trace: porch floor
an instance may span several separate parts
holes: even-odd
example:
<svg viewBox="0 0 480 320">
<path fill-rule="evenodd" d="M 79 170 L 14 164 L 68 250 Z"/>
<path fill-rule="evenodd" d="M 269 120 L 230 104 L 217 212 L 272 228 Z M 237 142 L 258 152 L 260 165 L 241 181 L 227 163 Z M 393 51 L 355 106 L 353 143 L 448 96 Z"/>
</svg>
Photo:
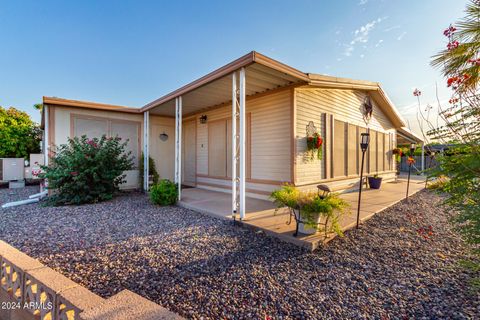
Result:
<svg viewBox="0 0 480 320">
<path fill-rule="evenodd" d="M 246 217 L 241 223 L 249 227 L 263 231 L 267 234 L 308 249 L 313 250 L 333 239 L 336 235 L 330 234 L 326 239 L 323 232 L 312 235 L 304 235 L 300 234 L 296 237 L 293 236 L 296 226 L 294 218 L 289 225 L 289 212 L 285 209 L 279 209 L 275 214 L 275 205 L 269 201 L 251 198 L 246 198 Z M 184 207 L 220 218 L 231 219 L 231 194 L 196 188 L 182 189 L 182 200 L 179 204 Z M 367 220 L 377 213 L 391 206 L 405 198 L 407 182 L 403 179 L 398 179 L 397 182 L 391 182 L 383 183 L 380 190 L 366 189 L 362 190 L 362 200 L 360 214 L 361 223 Z M 358 192 L 350 192 L 339 195 L 350 204 L 350 212 L 342 217 L 340 222 L 343 232 L 356 226 L 356 219 L 358 196 Z M 412 179 L 410 183 L 409 194 L 412 195 L 424 188 L 424 180 Z"/>
</svg>

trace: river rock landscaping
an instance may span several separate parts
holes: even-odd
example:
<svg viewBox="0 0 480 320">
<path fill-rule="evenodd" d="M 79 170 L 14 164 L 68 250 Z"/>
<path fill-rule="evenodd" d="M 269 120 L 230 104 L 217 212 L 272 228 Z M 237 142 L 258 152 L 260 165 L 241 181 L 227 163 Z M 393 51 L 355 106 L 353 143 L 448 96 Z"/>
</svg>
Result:
<svg viewBox="0 0 480 320">
<path fill-rule="evenodd" d="M 347 231 L 345 237 L 332 240 L 327 246 L 312 253 L 257 232 L 195 212 L 174 206 L 160 207 L 150 204 L 147 197 L 140 193 L 125 193 L 108 202 L 81 206 L 47 207 L 37 204 L 0 209 L 0 238 L 102 296 L 107 297 L 127 288 L 187 318 L 202 319 L 338 319 L 343 318 L 414 319 L 471 319 L 480 317 L 480 294 L 471 291 L 468 282 L 475 274 L 459 266 L 460 260 L 469 258 L 469 250 L 448 221 L 451 210 L 441 204 L 442 197 L 428 191 L 422 192 L 376 215 L 358 230 Z M 35 186 L 17 190 L 0 189 L 0 203 L 21 199 L 39 190 Z"/>
</svg>

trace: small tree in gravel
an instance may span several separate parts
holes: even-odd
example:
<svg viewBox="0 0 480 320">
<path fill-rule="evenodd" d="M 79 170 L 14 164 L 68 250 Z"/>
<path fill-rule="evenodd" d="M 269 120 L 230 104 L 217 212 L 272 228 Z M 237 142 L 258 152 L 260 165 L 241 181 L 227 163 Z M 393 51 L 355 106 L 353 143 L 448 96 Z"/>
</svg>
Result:
<svg viewBox="0 0 480 320">
<path fill-rule="evenodd" d="M 467 5 L 466 17 L 455 26 L 451 25 L 445 30 L 444 34 L 448 40 L 446 49 L 434 56 L 432 65 L 441 68 L 444 75 L 447 79 L 446 84 L 453 91 L 448 106 L 438 105 L 438 118 L 431 121 L 429 117 L 431 106 L 424 109 L 420 107 L 420 90 L 415 90 L 414 94 L 417 98 L 419 103 L 418 119 L 420 127 L 425 135 L 431 139 L 445 144 L 455 142 L 455 146 L 450 147 L 448 151 L 436 158 L 440 165 L 428 171 L 429 175 L 442 179 L 441 190 L 449 194 L 446 202 L 454 207 L 459 213 L 454 217 L 457 225 L 467 241 L 474 245 L 476 252 L 480 254 L 480 107 L 480 1 L 472 1 Z M 480 271 L 480 265 L 476 263 L 476 268 Z"/>
<path fill-rule="evenodd" d="M 104 135 L 100 138 L 89 139 L 85 136 L 68 139 L 68 143 L 57 147 L 49 165 L 44 167 L 44 172 L 41 177 L 48 179 L 48 188 L 54 190 L 54 194 L 48 198 L 48 202 L 53 205 L 80 204 L 97 202 L 111 199 L 120 184 L 124 182 L 125 175 L 122 173 L 133 168 L 131 152 L 124 152 L 128 141 L 122 142 L 120 137 L 108 138 Z"/>
</svg>

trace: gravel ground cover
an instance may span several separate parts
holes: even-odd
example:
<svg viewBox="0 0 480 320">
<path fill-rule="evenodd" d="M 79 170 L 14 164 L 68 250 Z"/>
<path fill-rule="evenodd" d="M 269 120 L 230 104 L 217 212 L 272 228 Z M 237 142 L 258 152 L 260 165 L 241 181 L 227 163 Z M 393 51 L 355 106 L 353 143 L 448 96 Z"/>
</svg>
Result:
<svg viewBox="0 0 480 320">
<path fill-rule="evenodd" d="M 92 205 L 61 207 L 43 207 L 37 204 L 0 210 L 0 238 L 85 286 L 102 296 L 107 297 L 126 288 L 138 293 L 188 318 L 205 319 L 263 319 L 267 317 L 274 319 L 407 319 L 480 319 L 480 295 L 469 290 L 468 281 L 474 275 L 458 266 L 458 262 L 468 257 L 468 249 L 448 223 L 449 209 L 441 205 L 441 197 L 427 191 L 422 191 L 411 198 L 408 203 L 402 202 L 377 215 L 359 229 L 347 232 L 345 237 L 334 239 L 324 248 L 311 253 L 256 232 L 188 210 L 176 207 L 154 207 L 143 194 L 135 193 L 124 194 L 108 202 Z M 34 186 L 12 193 L 7 189 L 0 189 L 0 203 L 25 198 L 28 194 L 38 192 Z"/>
</svg>

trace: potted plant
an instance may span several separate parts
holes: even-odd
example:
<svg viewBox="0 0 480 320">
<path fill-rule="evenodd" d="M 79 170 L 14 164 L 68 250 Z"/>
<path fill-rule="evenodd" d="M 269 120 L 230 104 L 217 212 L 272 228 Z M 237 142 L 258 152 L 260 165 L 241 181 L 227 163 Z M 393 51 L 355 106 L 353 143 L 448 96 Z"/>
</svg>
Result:
<svg viewBox="0 0 480 320">
<path fill-rule="evenodd" d="M 271 197 L 279 208 L 284 207 L 288 207 L 295 216 L 298 226 L 298 232 L 304 234 L 315 234 L 323 225 L 325 234 L 331 231 L 336 233 L 342 235 L 339 219 L 340 215 L 344 213 L 348 207 L 348 203 L 333 193 L 322 198 L 315 192 L 301 191 L 290 185 L 285 185 L 280 189 L 272 192 Z"/>
<path fill-rule="evenodd" d="M 310 159 L 312 160 L 316 158 L 316 159 L 321 160 L 322 158 L 322 150 L 323 140 L 321 136 L 316 132 L 311 135 L 312 136 L 307 136 L 307 149 L 310 155 Z"/>
<path fill-rule="evenodd" d="M 368 183 L 370 187 L 370 188 L 375 189 L 380 189 L 381 184 L 382 180 L 382 177 L 379 177 L 378 174 L 376 174 L 373 176 L 368 177 Z"/>
</svg>

